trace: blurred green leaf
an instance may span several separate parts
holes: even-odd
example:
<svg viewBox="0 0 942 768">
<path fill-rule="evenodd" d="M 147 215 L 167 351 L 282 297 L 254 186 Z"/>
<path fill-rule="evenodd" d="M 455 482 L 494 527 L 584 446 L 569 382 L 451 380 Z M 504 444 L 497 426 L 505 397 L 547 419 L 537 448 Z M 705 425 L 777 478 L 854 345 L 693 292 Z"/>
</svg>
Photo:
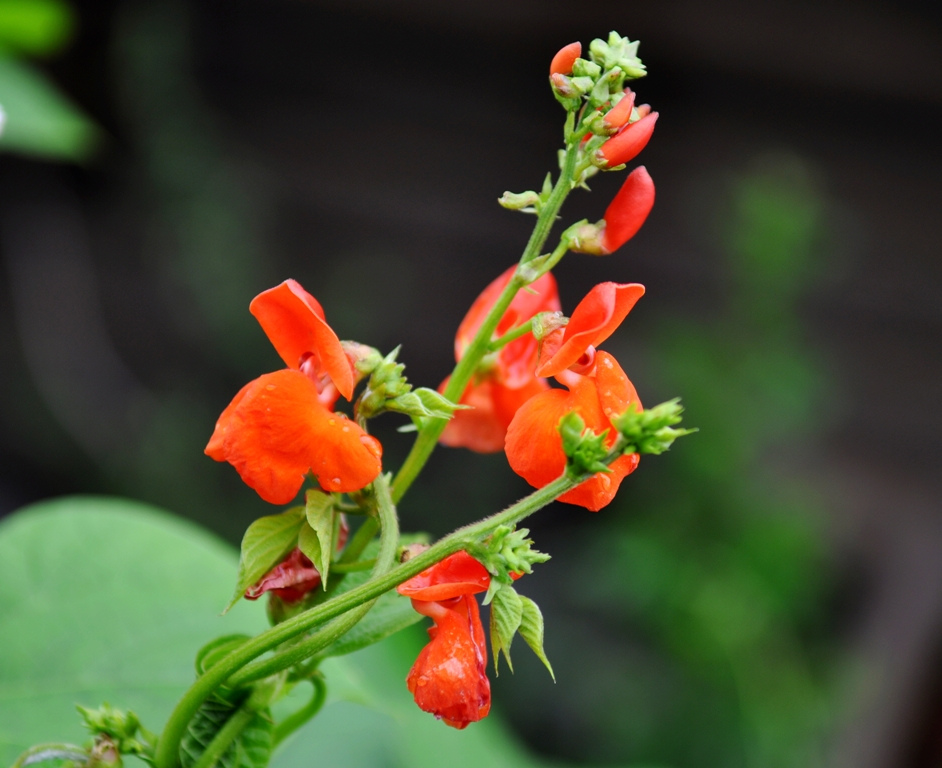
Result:
<svg viewBox="0 0 942 768">
<path fill-rule="evenodd" d="M 0 107 L 3 113 L 3 127 L 0 133 L 0 149 L 55 160 L 85 161 L 90 157 L 103 137 L 97 125 L 56 88 L 47 78 L 31 65 L 0 54 Z"/>
<path fill-rule="evenodd" d="M 8 50 L 31 55 L 47 55 L 60 51 L 71 38 L 75 25 L 74 14 L 69 4 L 60 0 L 0 0 L 0 50 Z"/>
<path fill-rule="evenodd" d="M 0 765 L 8 765 L 30 744 L 55 740 L 82 743 L 88 737 L 74 705 L 98 706 L 105 701 L 125 709 L 133 709 L 147 728 L 157 731 L 178 698 L 193 680 L 193 655 L 210 637 L 236 632 L 257 633 L 266 625 L 261 611 L 243 603 L 224 618 L 219 615 L 219 606 L 230 586 L 236 561 L 232 548 L 195 526 L 137 502 L 113 498 L 75 497 L 37 504 L 0 522 L 0 724 Z"/>
</svg>

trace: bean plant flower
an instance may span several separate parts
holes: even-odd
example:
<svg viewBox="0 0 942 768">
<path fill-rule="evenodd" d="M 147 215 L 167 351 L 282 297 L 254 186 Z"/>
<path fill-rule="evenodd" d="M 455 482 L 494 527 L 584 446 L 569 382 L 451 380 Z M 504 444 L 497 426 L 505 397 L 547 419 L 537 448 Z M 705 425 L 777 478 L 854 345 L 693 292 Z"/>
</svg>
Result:
<svg viewBox="0 0 942 768">
<path fill-rule="evenodd" d="M 357 372 L 336 335 L 326 322 L 322 306 L 294 280 L 289 280 L 258 295 L 249 306 L 288 368 L 261 376 L 243 387 L 220 416 L 205 451 L 213 460 L 230 462 L 247 484 L 270 504 L 286 504 L 296 497 L 309 471 L 324 490 L 338 492 L 358 491 L 374 480 L 381 470 L 382 447 L 379 441 L 341 413 L 331 410 L 339 395 L 351 400 Z"/>
<path fill-rule="evenodd" d="M 267 595 L 269 629 L 253 637 L 228 633 L 206 643 L 196 654 L 197 679 L 176 704 L 159 736 L 148 731 L 133 713 L 79 708 L 93 735 L 92 747 L 38 745 L 23 755 L 16 768 L 64 756 L 74 764 L 117 764 L 125 753 L 136 755 L 155 768 L 206 768 L 248 760 L 252 768 L 264 768 L 277 745 L 321 710 L 329 681 L 320 663 L 332 656 L 350 654 L 430 616 L 429 640 L 404 678 L 417 707 L 459 730 L 487 716 L 491 707 L 487 642 L 476 595 L 489 605 L 489 636 L 495 668 L 501 656 L 512 671 L 510 645 L 517 634 L 553 674 L 543 646 L 544 620 L 539 606 L 517 590 L 516 579 L 550 558 L 534 548 L 522 522 L 555 500 L 597 511 L 611 503 L 623 480 L 638 467 L 640 454 L 661 454 L 689 430 L 678 429 L 681 409 L 676 398 L 644 411 L 634 386 L 614 355 L 597 348 L 614 334 L 645 291 L 638 283 L 603 282 L 591 289 L 568 318 L 562 314 L 557 279 L 567 279 L 559 264 L 568 253 L 610 255 L 627 245 L 649 217 L 654 203 L 654 183 L 645 166 L 632 169 L 599 222 L 571 222 L 550 242 L 566 198 L 597 173 L 618 173 L 647 146 L 658 117 L 626 84 L 646 74 L 635 43 L 614 32 L 590 43 L 585 59 L 581 43 L 570 43 L 551 58 L 548 88 L 566 113 L 558 167 L 537 188 L 502 194 L 501 206 L 536 216 L 533 232 L 518 261 L 485 287 L 460 323 L 454 341 L 455 365 L 437 390 L 411 385 L 397 347 L 384 353 L 361 343 L 339 340 L 316 299 L 291 278 L 253 298 L 248 306 L 285 365 L 246 384 L 222 411 L 204 451 L 214 460 L 229 463 L 265 503 L 287 506 L 286 510 L 264 508 L 244 533 L 231 604 Z M 504 450 L 510 468 L 537 490 L 428 544 L 429 537 L 399 530 L 413 513 L 405 496 L 440 443 L 481 453 Z M 412 441 L 397 469 L 383 467 L 383 446 L 369 431 L 377 418 L 400 419 L 398 439 Z M 307 703 L 286 714 L 291 699 L 272 706 L 302 683 L 314 691 Z M 461 495 L 453 494 L 435 503 L 460 508 Z M 467 454 L 465 472 L 476 473 L 478 457 Z"/>
</svg>

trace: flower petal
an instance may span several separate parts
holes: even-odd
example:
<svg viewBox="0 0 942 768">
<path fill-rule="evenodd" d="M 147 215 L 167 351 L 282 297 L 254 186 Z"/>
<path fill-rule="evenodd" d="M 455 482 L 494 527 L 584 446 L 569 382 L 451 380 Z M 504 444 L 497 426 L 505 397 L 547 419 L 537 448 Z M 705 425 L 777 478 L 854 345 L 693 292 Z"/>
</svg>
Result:
<svg viewBox="0 0 942 768">
<path fill-rule="evenodd" d="M 436 626 L 429 631 L 431 640 L 422 650 L 407 677 L 407 686 L 419 708 L 436 716 L 450 726 L 460 729 L 485 717 L 490 710 L 490 687 L 486 672 L 486 650 L 485 637 L 476 600 L 470 594 L 457 599 L 453 605 L 413 600 L 416 610 L 433 618 Z"/>
<path fill-rule="evenodd" d="M 606 352 L 597 352 L 595 372 L 590 376 L 567 375 L 569 390 L 552 389 L 533 398 L 520 408 L 508 428 L 505 449 L 511 468 L 534 487 L 542 488 L 565 472 L 566 462 L 557 428 L 560 418 L 574 410 L 583 418 L 587 427 L 598 433 L 610 430 L 606 443 L 611 446 L 616 437 L 609 418 L 627 409 L 629 403 L 638 401 L 635 389 L 614 358 Z M 621 456 L 611 464 L 609 473 L 598 473 L 560 497 L 559 501 L 581 506 L 597 512 L 614 498 L 621 481 L 637 467 L 638 455 Z"/>
<path fill-rule="evenodd" d="M 623 245 L 639 231 L 653 207 L 655 199 L 655 190 L 653 181 L 644 166 L 640 166 L 630 173 L 607 209 L 604 216 L 605 226 L 600 236 L 603 254 L 611 254 Z"/>
<path fill-rule="evenodd" d="M 295 548 L 286 558 L 267 573 L 257 582 L 246 590 L 245 597 L 254 601 L 270 590 L 284 601 L 290 603 L 299 601 L 309 592 L 318 588 L 322 577 L 309 558 L 304 555 L 299 548 Z"/>
<path fill-rule="evenodd" d="M 378 441 L 342 415 L 331 412 L 320 403 L 316 386 L 308 377 L 298 371 L 287 369 L 264 375 L 244 386 L 219 418 L 205 452 L 217 461 L 227 461 L 238 471 L 243 480 L 265 500 L 274 504 L 287 504 L 297 495 L 308 472 L 313 472 L 324 490 L 331 492 L 348 492 L 361 489 L 374 480 L 381 470 L 382 447 Z"/>
<path fill-rule="evenodd" d="M 554 56 L 551 62 L 549 72 L 550 75 L 559 74 L 563 74 L 567 75 L 572 73 L 574 62 L 581 56 L 582 48 L 581 42 L 577 41 L 566 45 L 559 50 Z"/>
<path fill-rule="evenodd" d="M 490 583 L 490 574 L 480 562 L 464 551 L 460 551 L 446 558 L 399 585 L 396 589 L 400 594 L 424 601 L 439 601 L 486 591 Z"/>
<path fill-rule="evenodd" d="M 486 378 L 479 383 L 469 384 L 459 402 L 471 408 L 456 411 L 439 439 L 442 443 L 450 447 L 463 447 L 481 453 L 493 453 L 503 449 L 506 430 L 517 409 L 531 397 L 547 389 L 548 385 L 544 379 L 534 377 L 532 374 L 522 387 L 514 388 L 502 385 L 496 378 Z M 438 391 L 443 391 L 446 381 Z"/>
<path fill-rule="evenodd" d="M 289 368 L 298 369 L 306 355 L 317 355 L 319 369 L 328 375 L 340 393 L 349 401 L 352 397 L 355 381 L 352 366 L 345 353 L 337 336 L 327 323 L 321 305 L 297 281 L 290 279 L 256 296 L 250 304 L 250 310 L 259 322 L 272 344 Z"/>
<path fill-rule="evenodd" d="M 576 363 L 589 348 L 596 346 L 609 337 L 618 327 L 645 291 L 641 284 L 621 284 L 606 282 L 595 286 L 578 305 L 561 335 L 558 331 L 547 337 L 544 341 L 536 371 L 538 376 L 555 376 Z"/>
</svg>

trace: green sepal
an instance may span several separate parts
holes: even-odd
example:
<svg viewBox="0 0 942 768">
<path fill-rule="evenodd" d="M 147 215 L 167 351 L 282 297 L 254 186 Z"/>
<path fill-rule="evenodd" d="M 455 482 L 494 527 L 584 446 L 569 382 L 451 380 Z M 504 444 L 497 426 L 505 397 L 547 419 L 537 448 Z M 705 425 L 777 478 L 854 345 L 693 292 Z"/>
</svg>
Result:
<svg viewBox="0 0 942 768">
<path fill-rule="evenodd" d="M 414 417 L 424 418 L 451 419 L 456 410 L 469 408 L 467 406 L 454 403 L 434 390 L 422 387 L 392 399 L 386 401 L 385 406 L 386 410 L 404 413 Z"/>
<path fill-rule="evenodd" d="M 531 599 L 524 596 L 520 596 L 522 607 L 522 616 L 519 630 L 519 634 L 542 662 L 549 672 L 555 683 L 555 677 L 552 667 L 545 654 L 543 645 L 544 631 L 544 621 L 541 611 L 536 603 Z"/>
<path fill-rule="evenodd" d="M 305 507 L 298 506 L 289 509 L 283 513 L 259 518 L 248 527 L 242 541 L 237 581 L 234 593 L 224 612 L 228 612 L 242 596 L 247 588 L 256 582 L 283 559 L 297 544 L 300 531 L 305 522 Z"/>
<path fill-rule="evenodd" d="M 499 673 L 498 662 L 502 651 L 510 671 L 513 672 L 510 654 L 510 649 L 513 638 L 521 624 L 523 616 L 523 600 L 512 586 L 502 584 L 494 594 L 490 606 L 490 636 L 494 659 L 495 676 Z"/>
<path fill-rule="evenodd" d="M 219 768 L 265 768 L 269 764 L 273 747 L 273 721 L 269 710 L 264 708 L 255 713 L 237 737 L 214 764 Z M 180 763 L 183 768 L 192 768 L 215 736 L 239 708 L 241 703 L 231 703 L 213 697 L 203 703 L 189 724 L 180 745 Z"/>
<path fill-rule="evenodd" d="M 298 537 L 298 546 L 304 555 L 308 557 L 320 574 L 323 588 L 326 588 L 329 569 L 334 550 L 335 551 L 339 525 L 339 516 L 336 511 L 333 496 L 314 489 L 308 489 L 305 495 L 305 513 L 306 525 L 302 525 Z"/>
<path fill-rule="evenodd" d="M 609 453 L 605 443 L 608 430 L 598 435 L 586 427 L 585 422 L 577 412 L 573 411 L 563 416 L 557 427 L 562 439 L 562 447 L 567 459 L 567 474 L 574 479 L 577 479 L 600 472 L 610 472 L 609 467 L 603 461 Z"/>
<path fill-rule="evenodd" d="M 674 429 L 673 426 L 681 421 L 683 409 L 678 397 L 660 404 L 650 409 L 640 410 L 633 405 L 624 413 L 611 419 L 613 426 L 617 429 L 626 445 L 624 453 L 660 454 L 668 450 L 677 438 L 694 433 L 697 429 Z"/>
</svg>

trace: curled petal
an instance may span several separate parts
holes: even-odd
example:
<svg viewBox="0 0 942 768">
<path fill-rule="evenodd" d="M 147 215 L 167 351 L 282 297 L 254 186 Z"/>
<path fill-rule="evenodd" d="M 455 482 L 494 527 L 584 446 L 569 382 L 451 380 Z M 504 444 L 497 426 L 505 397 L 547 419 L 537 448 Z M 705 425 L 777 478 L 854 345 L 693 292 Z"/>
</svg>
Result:
<svg viewBox="0 0 942 768">
<path fill-rule="evenodd" d="M 422 601 L 440 601 L 486 591 L 490 583 L 490 574 L 480 562 L 464 551 L 460 551 L 444 559 L 398 586 L 397 590 L 400 594 Z"/>
<path fill-rule="evenodd" d="M 559 74 L 567 75 L 572 73 L 574 62 L 580 57 L 582 50 L 581 42 L 573 42 L 561 48 L 554 56 L 551 62 L 549 73 L 550 75 Z"/>
<path fill-rule="evenodd" d="M 605 226 L 601 235 L 602 252 L 606 254 L 612 253 L 623 245 L 639 231 L 653 207 L 655 196 L 655 191 L 653 181 L 643 165 L 630 173 L 621 188 L 607 209 L 604 216 Z"/>
<path fill-rule="evenodd" d="M 644 287 L 639 284 L 621 284 L 607 282 L 594 286 L 576 308 L 565 328 L 555 331 L 544 339 L 536 374 L 540 376 L 554 376 L 578 362 L 589 349 L 598 345 L 612 334 L 644 293 Z"/>
<path fill-rule="evenodd" d="M 626 410 L 631 402 L 640 404 L 635 389 L 615 359 L 607 353 L 599 351 L 593 376 L 569 375 L 565 377 L 569 391 L 554 388 L 534 397 L 519 409 L 508 429 L 505 450 L 511 468 L 534 487 L 541 488 L 557 478 L 565 471 L 566 461 L 557 427 L 560 419 L 572 410 L 580 414 L 588 427 L 597 433 L 610 430 L 606 443 L 610 446 L 617 439 L 609 418 Z M 617 458 L 609 467 L 610 473 L 598 473 L 561 496 L 558 500 L 596 511 L 607 505 L 614 497 L 622 480 L 638 466 L 638 455 L 633 454 Z"/>
<path fill-rule="evenodd" d="M 548 385 L 545 380 L 533 376 L 531 363 L 531 377 L 520 387 L 513 388 L 504 385 L 496 378 L 486 378 L 479 383 L 469 384 L 460 400 L 461 405 L 471 406 L 466 410 L 457 410 L 439 439 L 442 443 L 450 447 L 461 447 L 482 453 L 492 453 L 502 450 L 507 427 L 519 407 L 533 396 L 547 389 Z"/>
<path fill-rule="evenodd" d="M 486 672 L 486 648 L 484 632 L 475 598 L 468 594 L 447 603 L 412 600 L 416 610 L 433 618 L 435 626 L 429 630 L 430 642 L 423 648 L 407 677 L 407 686 L 419 708 L 436 716 L 452 727 L 460 729 L 485 717 L 490 710 L 490 687 Z"/>
<path fill-rule="evenodd" d="M 320 586 L 321 576 L 311 561 L 303 554 L 299 548 L 295 548 L 284 560 L 273 568 L 257 582 L 246 590 L 245 597 L 250 600 L 255 600 L 270 590 L 284 601 L 289 603 L 301 600 L 306 594 Z"/>
<path fill-rule="evenodd" d="M 316 358 L 316 369 L 328 376 L 341 395 L 349 401 L 352 397 L 355 381 L 352 365 L 346 355 L 337 336 L 327 323 L 321 305 L 297 281 L 290 279 L 256 296 L 250 304 L 250 310 L 259 322 L 271 342 L 288 367 L 297 369 L 312 356 Z"/>
<path fill-rule="evenodd" d="M 329 492 L 349 492 L 363 488 L 375 479 L 381 469 L 382 448 L 378 440 L 367 434 L 355 423 L 330 411 L 319 402 L 317 388 L 310 379 L 298 371 L 286 369 L 264 375 L 244 386 L 219 417 L 215 430 L 205 450 L 212 459 L 231 463 L 244 481 L 266 501 L 275 504 L 287 504 L 297 495 L 308 472 L 313 472 L 322 488 Z"/>
<path fill-rule="evenodd" d="M 659 113 L 655 112 L 650 112 L 641 119 L 629 124 L 605 142 L 596 152 L 596 157 L 602 168 L 609 168 L 629 162 L 637 156 L 644 148 L 650 139 Z"/>
</svg>

